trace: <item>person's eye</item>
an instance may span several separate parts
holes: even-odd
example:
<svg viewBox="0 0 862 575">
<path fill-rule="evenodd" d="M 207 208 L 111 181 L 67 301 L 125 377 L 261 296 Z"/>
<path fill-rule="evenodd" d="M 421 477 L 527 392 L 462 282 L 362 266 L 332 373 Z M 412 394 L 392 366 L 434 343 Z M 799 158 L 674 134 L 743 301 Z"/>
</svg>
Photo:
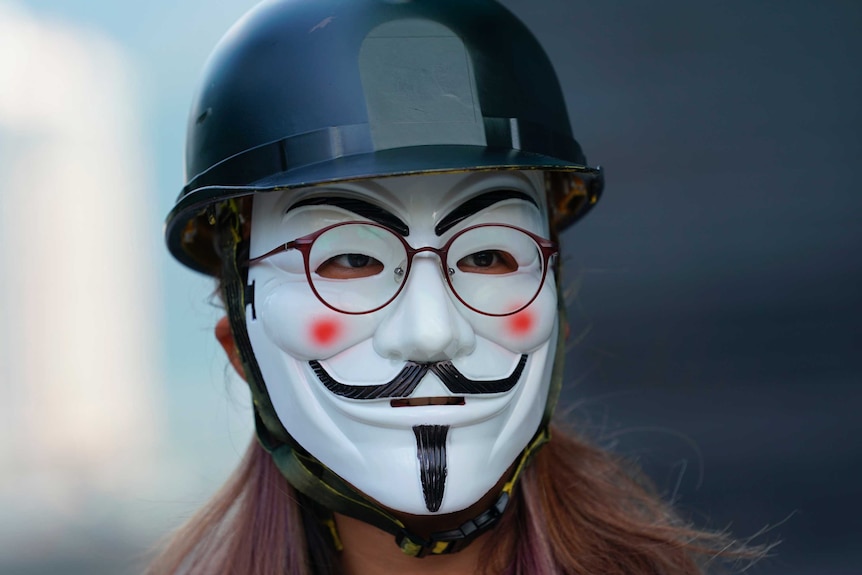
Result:
<svg viewBox="0 0 862 575">
<path fill-rule="evenodd" d="M 321 277 L 333 279 L 352 279 L 368 277 L 375 275 L 383 271 L 383 265 L 380 261 L 368 255 L 357 253 L 349 253 L 335 256 L 328 259 L 315 270 L 315 273 Z"/>
<path fill-rule="evenodd" d="M 507 252 L 499 250 L 483 250 L 485 251 L 476 252 L 460 259 L 457 263 L 458 269 L 463 272 L 487 274 L 501 274 L 512 273 L 518 269 L 518 265 L 514 257 Z"/>
</svg>

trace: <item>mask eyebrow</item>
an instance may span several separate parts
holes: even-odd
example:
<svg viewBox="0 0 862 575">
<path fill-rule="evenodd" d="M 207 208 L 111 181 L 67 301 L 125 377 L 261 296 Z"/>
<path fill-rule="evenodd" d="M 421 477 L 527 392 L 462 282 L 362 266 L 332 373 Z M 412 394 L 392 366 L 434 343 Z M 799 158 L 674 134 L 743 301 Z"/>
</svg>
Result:
<svg viewBox="0 0 862 575">
<path fill-rule="evenodd" d="M 390 212 L 378 206 L 360 199 L 332 196 L 319 196 L 300 201 L 290 207 L 285 213 L 302 206 L 319 205 L 326 205 L 339 207 L 384 226 L 405 237 L 409 236 L 409 228 L 407 224 Z"/>
<path fill-rule="evenodd" d="M 468 200 L 458 206 L 442 219 L 435 227 L 435 235 L 440 236 L 447 231 L 460 222 L 498 202 L 509 199 L 521 199 L 539 207 L 535 199 L 525 193 L 516 190 L 503 189 L 486 192 Z"/>
</svg>

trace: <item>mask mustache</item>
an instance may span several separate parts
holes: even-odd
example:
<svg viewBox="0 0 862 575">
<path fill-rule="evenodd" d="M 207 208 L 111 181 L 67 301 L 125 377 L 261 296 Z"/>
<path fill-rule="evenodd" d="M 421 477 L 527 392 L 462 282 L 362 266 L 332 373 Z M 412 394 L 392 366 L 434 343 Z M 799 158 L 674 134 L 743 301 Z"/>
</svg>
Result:
<svg viewBox="0 0 862 575">
<path fill-rule="evenodd" d="M 429 368 L 453 394 L 488 394 L 506 392 L 512 389 L 520 378 L 527 360 L 527 355 L 523 354 L 520 358 L 518 364 L 510 375 L 501 379 L 493 380 L 473 380 L 465 376 L 449 361 L 432 363 Z"/>
<path fill-rule="evenodd" d="M 400 372 L 389 382 L 377 385 L 347 385 L 336 380 L 315 360 L 308 361 L 310 366 L 321 383 L 333 394 L 350 399 L 366 400 L 410 397 L 425 375 L 431 370 L 453 394 L 475 395 L 499 393 L 510 391 L 521 377 L 528 356 L 523 354 L 513 372 L 504 378 L 493 380 L 474 380 L 465 376 L 449 361 L 426 363 L 407 362 Z"/>
</svg>

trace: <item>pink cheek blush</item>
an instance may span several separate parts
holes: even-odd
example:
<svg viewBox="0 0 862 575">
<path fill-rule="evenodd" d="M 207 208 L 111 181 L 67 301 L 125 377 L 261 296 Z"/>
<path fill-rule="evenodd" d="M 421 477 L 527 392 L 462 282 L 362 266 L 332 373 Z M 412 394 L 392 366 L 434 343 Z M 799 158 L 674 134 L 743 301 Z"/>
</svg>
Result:
<svg viewBox="0 0 862 575">
<path fill-rule="evenodd" d="M 342 327 L 340 322 L 331 318 L 324 318 L 313 321 L 310 326 L 310 339 L 316 345 L 325 347 L 331 345 L 337 341 L 340 336 L 342 331 Z"/>
<path fill-rule="evenodd" d="M 532 332 L 535 322 L 535 318 L 532 312 L 528 310 L 523 310 L 506 318 L 507 322 L 506 328 L 510 334 L 517 337 L 523 337 Z"/>
</svg>

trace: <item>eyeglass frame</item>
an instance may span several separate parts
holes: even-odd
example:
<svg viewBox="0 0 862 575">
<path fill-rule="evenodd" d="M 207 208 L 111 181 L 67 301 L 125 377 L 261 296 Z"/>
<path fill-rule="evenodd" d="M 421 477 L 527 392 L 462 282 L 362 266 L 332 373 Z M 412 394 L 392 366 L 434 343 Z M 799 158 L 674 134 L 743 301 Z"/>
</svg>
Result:
<svg viewBox="0 0 862 575">
<path fill-rule="evenodd" d="M 307 283 L 320 302 L 333 311 L 349 315 L 363 315 L 376 312 L 393 302 L 401 292 L 406 284 L 412 266 L 414 255 L 425 252 L 432 252 L 438 256 L 442 273 L 451 292 L 461 304 L 474 312 L 491 317 L 504 317 L 518 313 L 530 305 L 538 296 L 544 285 L 551 258 L 559 253 L 559 246 L 556 242 L 546 239 L 520 227 L 503 223 L 486 223 L 470 226 L 456 233 L 440 249 L 429 246 L 414 248 L 400 235 L 387 226 L 375 222 L 351 220 L 330 225 L 281 245 L 259 256 L 248 259 L 249 268 L 281 252 L 295 249 L 302 254 Z M 348 225 L 366 225 L 383 229 L 398 239 L 404 247 L 407 257 L 402 280 L 394 294 L 385 303 L 366 311 L 347 311 L 339 309 L 326 301 L 317 290 L 312 280 L 310 266 L 310 256 L 312 247 L 317 238 L 332 229 Z M 503 313 L 491 313 L 480 310 L 467 303 L 458 293 L 451 281 L 451 268 L 447 269 L 446 263 L 449 249 L 452 243 L 463 234 L 472 230 L 484 227 L 499 227 L 512 229 L 524 233 L 533 240 L 539 249 L 543 259 L 542 276 L 535 294 L 523 305 L 515 310 Z"/>
</svg>

